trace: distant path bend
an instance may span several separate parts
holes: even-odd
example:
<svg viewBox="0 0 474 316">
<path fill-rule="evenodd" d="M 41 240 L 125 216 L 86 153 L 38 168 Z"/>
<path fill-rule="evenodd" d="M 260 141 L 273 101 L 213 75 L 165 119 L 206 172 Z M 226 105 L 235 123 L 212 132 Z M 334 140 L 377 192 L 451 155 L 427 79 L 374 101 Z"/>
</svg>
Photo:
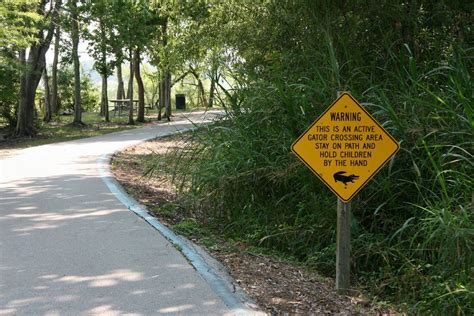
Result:
<svg viewBox="0 0 474 316">
<path fill-rule="evenodd" d="M 104 156 L 147 139 L 166 135 L 194 127 L 188 119 L 178 119 L 173 122 L 68 142 L 46 145 L 15 151 L 7 156 L 0 156 L 0 315 L 75 315 L 79 314 L 134 315 L 182 314 L 218 315 L 235 313 L 170 243 L 151 226 L 124 207 L 108 189 L 102 179 L 97 166 L 97 161 Z M 210 117 L 210 113 L 189 115 L 195 123 L 201 123 Z"/>
</svg>

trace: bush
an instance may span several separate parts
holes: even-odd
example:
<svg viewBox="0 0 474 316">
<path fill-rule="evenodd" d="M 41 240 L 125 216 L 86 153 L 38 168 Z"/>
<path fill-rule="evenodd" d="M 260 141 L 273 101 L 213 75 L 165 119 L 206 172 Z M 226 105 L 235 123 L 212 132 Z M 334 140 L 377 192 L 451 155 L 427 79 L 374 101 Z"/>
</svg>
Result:
<svg viewBox="0 0 474 316">
<path fill-rule="evenodd" d="M 383 0 L 382 5 L 365 7 L 355 3 L 344 9 L 336 2 L 319 6 L 310 1 L 309 2 L 261 5 L 255 16 L 249 18 L 253 11 L 244 11 L 236 33 L 226 38 L 243 56 L 235 82 L 240 83 L 234 94 L 228 93 L 229 105 L 226 118 L 196 135 L 197 140 L 178 155 L 187 156 L 188 164 L 176 165 L 177 175 L 194 204 L 213 221 L 215 227 L 228 236 L 282 252 L 329 274 L 333 274 L 335 257 L 336 197 L 290 153 L 290 145 L 321 112 L 335 100 L 337 90 L 349 90 L 401 144 L 402 149 L 353 200 L 352 249 L 354 280 L 378 296 L 400 303 L 410 312 L 433 312 L 437 314 L 472 314 L 474 226 L 473 215 L 473 117 L 472 90 L 473 49 L 466 45 L 465 29 L 453 27 L 467 21 L 463 7 L 447 7 L 440 1 L 426 2 L 404 15 L 405 2 L 398 8 Z M 239 45 L 238 33 L 247 40 Z"/>
<path fill-rule="evenodd" d="M 15 64 L 8 59 L 4 59 L 0 54 L 0 124 L 3 123 L 7 126 L 12 127 L 16 126 L 16 108 L 18 104 L 19 100 L 18 94 L 19 92 L 19 81 L 14 79 L 19 77 L 19 72 Z"/>
<path fill-rule="evenodd" d="M 61 105 L 61 110 L 74 109 L 74 73 L 72 67 L 60 67 L 58 70 L 58 93 Z M 83 111 L 90 112 L 98 110 L 100 97 L 98 89 L 94 85 L 90 76 L 88 73 L 81 72 L 81 104 Z"/>
<path fill-rule="evenodd" d="M 458 65 L 469 60 L 466 51 L 453 58 L 452 64 L 436 68 L 415 78 L 398 78 L 397 84 L 388 83 L 360 96 L 355 92 L 359 100 L 369 100 L 364 104 L 401 144 L 402 150 L 353 201 L 353 268 L 359 281 L 371 288 L 375 294 L 410 303 L 420 312 L 434 309 L 442 313 L 465 312 L 473 298 L 472 273 L 474 240 L 472 180 L 472 127 L 466 114 L 471 105 L 464 96 L 469 90 L 468 81 L 462 82 L 468 65 Z M 290 144 L 335 97 L 322 83 L 311 81 L 296 83 L 263 81 L 241 92 L 242 106 L 229 111 L 225 119 L 197 135 L 200 139 L 188 154 L 198 158 L 190 159 L 191 165 L 176 167 L 183 176 L 180 180 L 186 183 L 197 204 L 226 235 L 281 251 L 330 274 L 334 272 L 335 248 L 336 198 L 290 152 Z M 322 101 L 314 106 L 307 101 L 318 96 Z M 436 82 L 446 83 L 440 86 Z"/>
</svg>

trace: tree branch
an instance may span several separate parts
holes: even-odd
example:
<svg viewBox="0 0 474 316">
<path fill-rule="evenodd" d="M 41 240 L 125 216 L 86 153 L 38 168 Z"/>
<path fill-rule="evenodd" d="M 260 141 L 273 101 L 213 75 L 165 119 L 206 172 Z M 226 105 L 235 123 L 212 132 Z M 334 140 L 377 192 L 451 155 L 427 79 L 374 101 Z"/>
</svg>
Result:
<svg viewBox="0 0 474 316">
<path fill-rule="evenodd" d="M 181 80 L 185 77 L 191 72 L 189 71 L 187 71 L 182 74 L 171 83 L 171 87 L 172 87 Z"/>
</svg>

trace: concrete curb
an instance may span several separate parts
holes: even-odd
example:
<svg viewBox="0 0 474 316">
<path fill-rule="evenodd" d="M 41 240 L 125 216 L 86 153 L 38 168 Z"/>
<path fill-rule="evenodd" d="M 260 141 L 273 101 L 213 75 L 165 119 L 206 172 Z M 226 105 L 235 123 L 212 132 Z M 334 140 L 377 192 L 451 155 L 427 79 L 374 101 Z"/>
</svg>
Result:
<svg viewBox="0 0 474 316">
<path fill-rule="evenodd" d="M 150 214 L 146 207 L 127 194 L 123 188 L 113 176 L 110 170 L 110 161 L 114 153 L 104 155 L 97 161 L 100 177 L 117 199 L 130 210 L 143 219 L 165 237 L 174 246 L 180 251 L 195 269 L 205 280 L 211 288 L 222 300 L 227 307 L 236 315 L 265 315 L 266 313 L 260 311 L 256 303 L 252 302 L 240 288 L 236 286 L 222 265 L 205 251 L 190 241 L 182 237 L 177 235 L 171 230 L 160 222 L 157 218 Z M 174 131 L 168 134 L 157 137 L 158 138 L 167 136 L 185 131 L 181 130 L 179 131 Z"/>
</svg>

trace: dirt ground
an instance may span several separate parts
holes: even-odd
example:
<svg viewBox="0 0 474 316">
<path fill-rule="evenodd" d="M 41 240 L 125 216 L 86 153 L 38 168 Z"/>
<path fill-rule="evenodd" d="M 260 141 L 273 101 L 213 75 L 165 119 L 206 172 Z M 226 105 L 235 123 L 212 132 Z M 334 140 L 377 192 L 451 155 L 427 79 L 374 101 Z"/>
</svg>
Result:
<svg viewBox="0 0 474 316">
<path fill-rule="evenodd" d="M 274 258 L 249 252 L 245 245 L 240 245 L 229 247 L 226 241 L 217 237 L 212 239 L 218 244 L 206 249 L 225 266 L 236 282 L 248 295 L 252 299 L 271 315 L 305 315 L 309 314 L 378 315 L 390 314 L 389 309 L 377 305 L 362 295 L 350 296 L 338 295 L 334 289 L 334 280 L 320 276 L 315 272 L 297 265 L 280 261 Z M 143 162 L 150 160 L 151 155 L 164 155 L 170 149 L 182 146 L 179 135 L 146 142 L 116 154 L 113 159 L 112 169 L 117 179 L 133 197 L 146 206 L 167 226 L 172 226 L 191 216 L 186 210 L 179 210 L 179 197 L 173 188 L 166 171 L 155 173 L 152 177 L 144 176 L 147 168 Z M 187 236 L 194 242 L 206 247 L 206 243 L 198 236 Z M 173 205 L 173 211 L 162 212 L 165 205 Z"/>
</svg>

